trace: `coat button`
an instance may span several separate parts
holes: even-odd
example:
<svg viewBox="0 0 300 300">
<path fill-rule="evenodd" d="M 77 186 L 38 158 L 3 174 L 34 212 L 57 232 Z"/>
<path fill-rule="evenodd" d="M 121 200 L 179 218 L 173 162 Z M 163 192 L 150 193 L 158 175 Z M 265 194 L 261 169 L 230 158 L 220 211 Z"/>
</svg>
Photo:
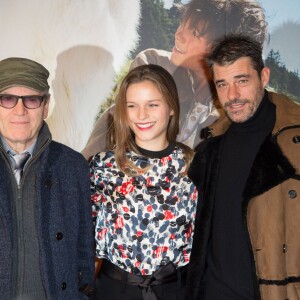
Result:
<svg viewBox="0 0 300 300">
<path fill-rule="evenodd" d="M 46 188 L 50 188 L 52 185 L 52 180 L 50 179 L 46 179 L 45 182 L 45 186 Z"/>
<path fill-rule="evenodd" d="M 295 190 L 291 190 L 288 192 L 289 198 L 293 199 L 297 197 L 297 192 Z"/>
<path fill-rule="evenodd" d="M 300 143 L 300 136 L 298 135 L 297 135 L 293 137 L 292 141 L 296 144 Z"/>
<path fill-rule="evenodd" d="M 62 290 L 65 290 L 67 286 L 66 282 L 63 282 L 61 285 Z"/>
<path fill-rule="evenodd" d="M 60 232 L 59 231 L 56 235 L 56 239 L 59 241 L 63 239 L 63 234 Z"/>
<path fill-rule="evenodd" d="M 283 244 L 283 253 L 286 253 L 287 251 L 287 245 L 285 244 Z"/>
</svg>

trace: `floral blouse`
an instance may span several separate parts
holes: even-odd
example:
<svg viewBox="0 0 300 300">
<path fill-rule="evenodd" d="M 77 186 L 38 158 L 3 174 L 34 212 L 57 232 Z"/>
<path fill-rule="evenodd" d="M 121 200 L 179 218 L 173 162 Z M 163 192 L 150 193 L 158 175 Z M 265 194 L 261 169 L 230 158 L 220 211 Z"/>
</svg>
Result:
<svg viewBox="0 0 300 300">
<path fill-rule="evenodd" d="M 185 163 L 183 157 L 183 150 L 176 145 L 168 156 L 161 158 L 149 158 L 133 153 L 127 153 L 132 161 L 139 167 L 144 167 L 151 164 L 152 168 L 141 175 L 134 177 L 129 176 L 120 171 L 116 165 L 113 151 L 97 154 L 91 162 L 91 189 L 93 205 L 93 216 L 96 221 L 95 225 L 96 251 L 96 257 L 104 258 L 128 272 L 140 275 L 150 275 L 161 266 L 171 261 L 178 267 L 186 265 L 189 261 L 192 244 L 192 237 L 196 210 L 197 192 L 195 187 L 189 178 L 182 174 L 185 170 Z"/>
</svg>

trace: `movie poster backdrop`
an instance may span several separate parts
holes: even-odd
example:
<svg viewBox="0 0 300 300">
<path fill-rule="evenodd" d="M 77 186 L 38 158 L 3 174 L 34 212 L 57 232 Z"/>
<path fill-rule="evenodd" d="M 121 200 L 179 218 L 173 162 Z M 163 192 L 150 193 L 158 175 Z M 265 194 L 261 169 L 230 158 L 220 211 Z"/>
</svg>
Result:
<svg viewBox="0 0 300 300">
<path fill-rule="evenodd" d="M 163 66 L 173 75 L 178 88 L 181 105 L 180 132 L 177 139 L 193 148 L 203 139 L 203 129 L 217 119 L 219 115 L 214 89 L 205 65 L 205 58 L 214 40 L 225 34 L 232 32 L 243 32 L 262 42 L 264 46 L 264 57 L 266 65 L 271 68 L 271 78 L 268 89 L 286 94 L 300 104 L 300 78 L 299 74 L 300 60 L 300 6 L 297 0 L 263 0 L 259 1 L 253 0 L 131 0 L 123 1 L 111 0 L 77 1 L 59 0 L 11 0 L 2 2 L 0 11 L 2 46 L 0 52 L 0 59 L 15 56 L 25 57 L 36 60 L 46 66 L 51 73 L 49 81 L 51 88 L 51 111 L 47 120 L 54 139 L 82 152 L 88 158 L 100 151 L 106 150 L 107 142 L 107 135 L 113 115 L 115 98 L 119 82 L 129 69 L 142 64 L 154 63 Z"/>
</svg>

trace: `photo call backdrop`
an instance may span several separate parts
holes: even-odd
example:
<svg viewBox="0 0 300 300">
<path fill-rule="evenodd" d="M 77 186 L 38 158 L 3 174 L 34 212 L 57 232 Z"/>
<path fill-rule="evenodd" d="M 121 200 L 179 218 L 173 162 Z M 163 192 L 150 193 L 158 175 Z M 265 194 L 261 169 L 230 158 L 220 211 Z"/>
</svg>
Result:
<svg viewBox="0 0 300 300">
<path fill-rule="evenodd" d="M 175 42 L 175 33 L 180 23 L 180 14 L 178 7 L 191 1 L 177 0 L 125 0 L 78 0 L 74 1 L 64 0 L 13 0 L 7 1 L 1 0 L 0 18 L 1 22 L 0 31 L 2 43 L 0 54 L 0 59 L 16 56 L 29 58 L 38 61 L 50 71 L 51 101 L 50 114 L 47 120 L 54 139 L 65 144 L 78 151 L 82 151 L 87 143 L 97 120 L 113 103 L 119 81 L 128 70 L 138 54 L 145 49 L 159 49 L 163 53 L 161 61 L 165 61 L 171 55 Z M 271 79 L 268 89 L 284 93 L 300 103 L 300 39 L 300 0 L 255 0 L 251 1 L 260 4 L 264 10 L 265 20 L 268 24 L 266 38 L 264 44 L 264 57 L 266 64 L 271 70 Z M 180 96 L 187 87 L 185 80 L 176 80 Z M 182 131 L 180 139 L 193 147 L 196 140 L 190 141 L 190 133 L 187 138 Z M 213 98 L 209 89 L 204 92 L 207 102 Z M 178 66 L 172 64 L 168 67 L 176 73 Z M 210 0 L 193 0 L 193 2 L 209 3 Z M 183 117 L 190 112 L 184 112 L 185 108 L 182 104 Z M 227 23 L 236 22 L 228 16 Z M 221 2 L 234 2 L 235 0 L 218 0 Z M 185 126 L 183 119 L 181 126 Z M 191 125 L 186 125 L 189 130 Z"/>
</svg>

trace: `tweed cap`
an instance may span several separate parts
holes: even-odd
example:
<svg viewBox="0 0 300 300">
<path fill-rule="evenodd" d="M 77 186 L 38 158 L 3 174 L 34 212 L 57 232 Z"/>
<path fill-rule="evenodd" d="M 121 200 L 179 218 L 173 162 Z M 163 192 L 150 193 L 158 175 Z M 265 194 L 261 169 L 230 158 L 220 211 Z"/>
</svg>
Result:
<svg viewBox="0 0 300 300">
<path fill-rule="evenodd" d="M 49 86 L 47 80 L 49 76 L 49 71 L 45 67 L 38 63 L 32 60 L 24 58 L 15 57 L 11 57 L 0 61 L 0 92 L 10 87 L 17 86 L 22 86 L 42 92 L 46 90 L 49 90 Z"/>
</svg>

